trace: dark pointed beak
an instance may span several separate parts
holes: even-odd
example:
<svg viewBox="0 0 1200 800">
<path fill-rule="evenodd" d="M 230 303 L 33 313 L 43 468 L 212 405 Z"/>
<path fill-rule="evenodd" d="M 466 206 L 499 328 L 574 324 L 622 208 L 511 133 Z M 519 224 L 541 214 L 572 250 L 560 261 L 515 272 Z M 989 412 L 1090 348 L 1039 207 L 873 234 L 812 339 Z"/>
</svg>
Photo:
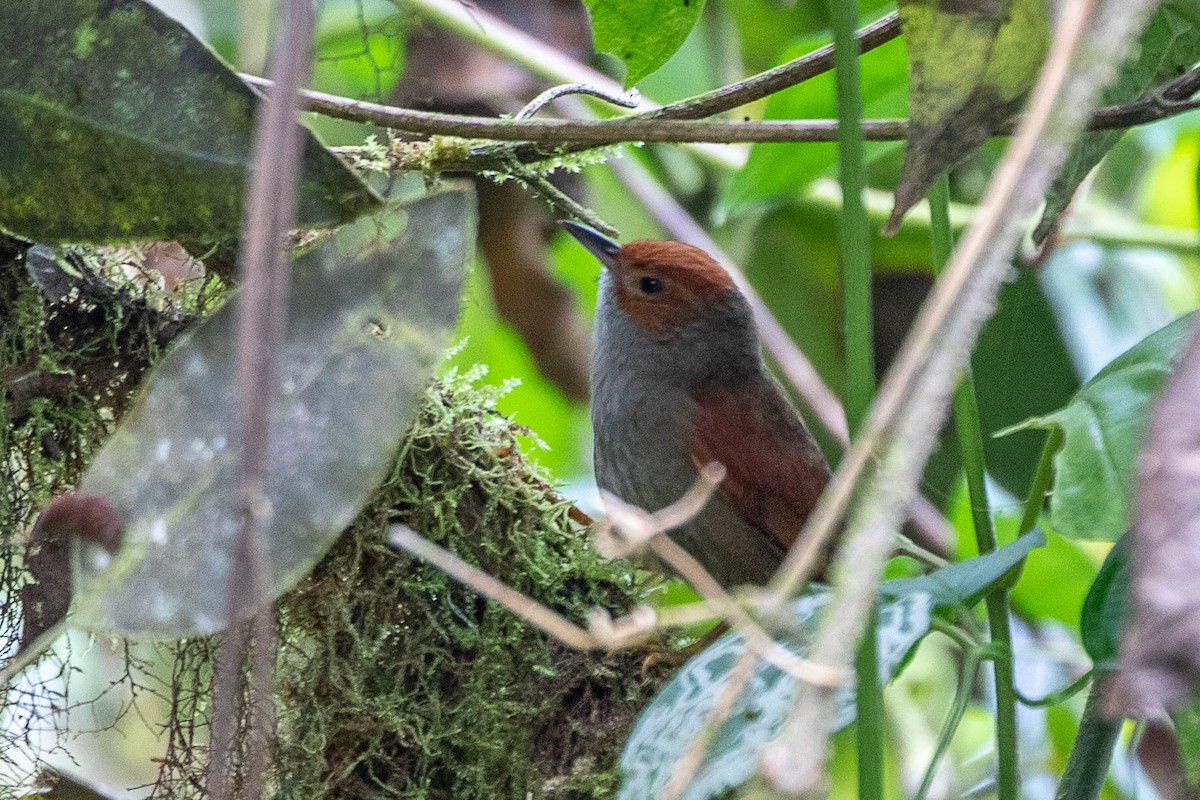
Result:
<svg viewBox="0 0 1200 800">
<path fill-rule="evenodd" d="M 621 247 L 619 243 L 589 226 L 584 224 L 568 220 L 559 220 L 557 224 L 573 236 L 608 269 L 615 269 L 617 265 L 616 258 Z"/>
</svg>

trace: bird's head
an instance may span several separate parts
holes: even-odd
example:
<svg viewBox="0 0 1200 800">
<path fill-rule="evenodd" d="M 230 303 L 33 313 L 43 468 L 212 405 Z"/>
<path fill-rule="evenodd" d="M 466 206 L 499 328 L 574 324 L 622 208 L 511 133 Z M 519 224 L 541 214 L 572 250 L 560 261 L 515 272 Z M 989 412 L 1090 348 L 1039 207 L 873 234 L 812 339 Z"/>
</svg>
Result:
<svg viewBox="0 0 1200 800">
<path fill-rule="evenodd" d="M 737 296 L 737 290 L 728 272 L 703 251 L 690 245 L 669 241 L 639 240 L 622 245 L 588 226 L 570 221 L 559 221 L 560 225 L 596 257 L 610 273 L 610 283 L 617 305 L 636 325 L 653 334 L 663 335 L 705 318 L 720 309 L 728 307 L 730 298 Z"/>
</svg>

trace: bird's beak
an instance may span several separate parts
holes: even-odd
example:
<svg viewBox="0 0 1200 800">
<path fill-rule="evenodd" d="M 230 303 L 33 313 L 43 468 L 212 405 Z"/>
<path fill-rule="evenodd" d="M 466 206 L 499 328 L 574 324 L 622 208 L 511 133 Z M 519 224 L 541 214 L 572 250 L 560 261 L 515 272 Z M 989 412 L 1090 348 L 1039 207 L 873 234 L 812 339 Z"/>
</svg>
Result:
<svg viewBox="0 0 1200 800">
<path fill-rule="evenodd" d="M 568 220 L 559 220 L 557 224 L 569 233 L 575 238 L 607 268 L 611 270 L 617 268 L 617 255 L 621 248 L 620 244 L 589 226 L 584 224 Z"/>
</svg>

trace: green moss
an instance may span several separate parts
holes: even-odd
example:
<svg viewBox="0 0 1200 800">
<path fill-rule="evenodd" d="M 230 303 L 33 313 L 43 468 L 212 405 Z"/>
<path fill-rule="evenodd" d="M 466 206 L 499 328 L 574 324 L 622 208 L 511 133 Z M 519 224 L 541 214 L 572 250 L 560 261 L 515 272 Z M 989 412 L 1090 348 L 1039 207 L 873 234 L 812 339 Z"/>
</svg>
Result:
<svg viewBox="0 0 1200 800">
<path fill-rule="evenodd" d="M 386 526 L 400 520 L 490 573 L 578 621 L 592 607 L 627 609 L 643 591 L 621 564 L 603 561 L 568 515 L 569 507 L 516 448 L 521 429 L 494 411 L 495 391 L 474 385 L 472 377 L 453 374 L 430 389 L 420 418 L 398 457 L 394 471 L 360 519 L 310 577 L 280 604 L 280 705 L 283 716 L 278 760 L 280 797 L 374 797 L 384 795 L 430 798 L 608 797 L 615 791 L 617 755 L 631 724 L 654 688 L 639 676 L 638 657 L 583 654 L 563 647 L 435 569 L 395 553 L 384 542 Z"/>
<path fill-rule="evenodd" d="M 452 373 L 429 388 L 419 417 L 371 502 L 314 571 L 278 603 L 278 741 L 272 775 L 278 799 L 398 797 L 444 800 L 611 797 L 616 791 L 618 753 L 637 715 L 661 681 L 642 677 L 639 653 L 589 654 L 568 649 L 435 569 L 394 551 L 384 541 L 387 527 L 401 521 L 576 622 L 597 605 L 621 614 L 642 598 L 645 588 L 625 565 L 600 559 L 543 472 L 520 452 L 528 432 L 494 410 L 499 389 L 480 386 L 477 372 Z M 167 339 L 182 329 L 153 297 L 76 291 L 68 302 L 50 304 L 29 280 L 15 249 L 7 262 L 0 254 L 0 373 L 8 378 L 37 369 L 62 379 L 18 407 L 11 395 L 0 397 L 0 447 L 4 448 L 5 547 L 0 558 L 0 591 L 11 592 L 21 581 L 22 534 L 32 516 L 51 496 L 72 486 L 125 407 L 132 391 Z M 149 685 L 171 711 L 155 798 L 203 797 L 214 639 L 195 639 L 149 647 L 122 679 L 135 695 Z M 53 709 L 68 705 L 49 682 L 20 700 L 46 709 L 38 724 L 55 724 Z M 20 634 L 20 605 L 8 602 L 0 616 L 0 643 L 9 648 Z M 0 748 L 21 747 L 20 731 L 4 731 Z M 91 260 L 92 275 L 114 265 L 110 253 Z M 0 797 L 14 787 L 0 765 Z M 193 313 L 209 304 L 197 298 Z"/>
</svg>

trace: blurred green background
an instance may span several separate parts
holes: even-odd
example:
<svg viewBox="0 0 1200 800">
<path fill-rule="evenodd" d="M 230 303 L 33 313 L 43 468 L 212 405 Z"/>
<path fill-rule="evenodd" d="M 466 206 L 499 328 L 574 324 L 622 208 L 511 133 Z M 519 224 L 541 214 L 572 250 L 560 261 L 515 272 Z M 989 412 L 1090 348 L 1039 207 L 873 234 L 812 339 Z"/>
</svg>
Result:
<svg viewBox="0 0 1200 800">
<path fill-rule="evenodd" d="M 1027 247 L 973 356 L 1001 543 L 1015 536 L 1017 510 L 1045 436 L 1033 431 L 992 438 L 1002 428 L 1063 406 L 1084 380 L 1125 349 L 1179 314 L 1200 306 L 1200 264 L 1197 260 L 1197 159 L 1200 154 L 1200 116 L 1189 114 L 1130 131 L 1081 190 L 1054 248 L 1038 257 Z M 618 157 L 644 163 L 744 269 L 769 305 L 835 392 L 843 386 L 835 145 L 829 144 L 770 144 L 731 148 L 746 166 L 724 171 L 676 146 L 628 147 Z M 637 87 L 659 103 L 684 98 L 812 50 L 830 39 L 824 1 L 709 0 L 699 23 L 676 56 Z M 490 383 L 516 382 L 500 405 L 543 444 L 532 456 L 552 469 L 572 496 L 591 504 L 590 433 L 586 404 L 570 401 L 538 372 L 521 338 L 497 316 L 482 266 L 472 276 L 459 332 L 465 344 L 455 363 L 487 365 Z M 1023 623 L 1017 627 L 1018 685 L 1026 695 L 1040 695 L 1067 683 L 1088 665 L 1078 643 L 1079 605 L 1108 546 L 1070 542 L 1049 531 L 1049 545 L 1033 553 L 1012 598 Z M 405 36 L 422 18 L 400 0 L 326 0 L 321 11 L 313 89 L 373 100 L 387 99 L 405 65 Z M 910 796 L 930 753 L 956 685 L 957 655 L 937 637 L 929 637 L 912 666 L 888 690 L 891 792 Z M 873 239 L 880 357 L 891 353 L 931 282 L 927 207 L 921 203 L 894 239 Z M 261 73 L 271 4 L 257 0 L 166 0 L 160 4 L 242 70 Z M 1028 796 L 1050 798 L 1073 739 L 1082 698 L 1047 710 L 1022 709 L 1022 756 Z M 986 777 L 993 774 L 986 680 L 933 790 L 936 798 L 988 792 Z M 627 239 L 663 237 L 663 231 L 607 165 L 585 168 L 586 203 Z M 862 58 L 864 101 L 868 117 L 901 117 L 907 112 L 904 41 L 897 39 Z M 954 522 L 962 555 L 974 554 L 974 540 L 953 437 L 945 435 L 922 484 L 926 493 Z M 836 115 L 833 76 L 827 74 L 736 112 L 739 118 L 828 118 Z M 594 303 L 597 263 L 576 244 L 561 234 L 549 243 L 550 269 L 586 319 Z M 952 174 L 953 219 L 966 221 L 1006 143 L 996 139 Z M 869 144 L 872 226 L 882 228 L 902 159 L 899 142 Z M 357 145 L 378 129 L 309 115 L 308 123 L 328 145 Z M 853 737 L 844 732 L 837 739 L 834 797 L 853 796 Z M 1135 768 L 1120 759 L 1105 795 L 1131 797 L 1147 787 Z M 132 720 L 118 749 L 140 762 L 149 741 Z M 871 0 L 859 3 L 864 23 L 895 7 Z M 615 60 L 597 55 L 591 63 L 620 77 Z M 837 450 L 822 438 L 832 459 Z"/>
</svg>

